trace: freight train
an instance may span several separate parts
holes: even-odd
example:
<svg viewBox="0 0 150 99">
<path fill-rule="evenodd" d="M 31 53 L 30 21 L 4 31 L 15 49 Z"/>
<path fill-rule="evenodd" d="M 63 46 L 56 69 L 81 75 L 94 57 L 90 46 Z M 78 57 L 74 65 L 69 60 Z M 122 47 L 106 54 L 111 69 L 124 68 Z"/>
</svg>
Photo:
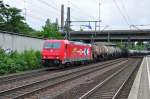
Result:
<svg viewBox="0 0 150 99">
<path fill-rule="evenodd" d="M 97 44 L 96 43 L 92 44 L 88 44 L 80 42 L 75 41 L 63 40 L 46 40 L 43 47 L 42 52 L 42 64 L 45 66 L 66 66 L 72 64 L 84 64 L 92 62 L 114 58 L 121 57 L 122 53 L 122 50 L 119 48 L 115 46 L 110 46 L 102 45 L 101 43 Z"/>
<path fill-rule="evenodd" d="M 150 55 L 150 51 L 146 50 L 128 50 L 128 56 L 141 56 Z"/>
</svg>

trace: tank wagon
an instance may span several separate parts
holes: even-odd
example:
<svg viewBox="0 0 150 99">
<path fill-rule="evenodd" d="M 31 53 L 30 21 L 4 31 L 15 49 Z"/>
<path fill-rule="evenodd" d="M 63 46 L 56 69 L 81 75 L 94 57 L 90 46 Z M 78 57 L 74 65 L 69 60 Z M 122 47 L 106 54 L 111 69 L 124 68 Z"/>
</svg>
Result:
<svg viewBox="0 0 150 99">
<path fill-rule="evenodd" d="M 92 45 L 93 53 L 93 59 L 97 61 L 110 59 L 114 58 L 121 57 L 122 53 L 122 50 L 114 45 L 110 44 L 112 45 L 108 44 L 110 45 L 106 44 L 102 43 L 103 42 L 99 42 L 97 43 L 96 43 Z"/>
<path fill-rule="evenodd" d="M 42 64 L 45 66 L 65 66 L 69 64 L 82 64 L 89 63 L 95 61 L 105 60 L 114 58 L 121 57 L 122 51 L 121 49 L 115 46 L 108 45 L 100 43 L 88 44 L 80 42 L 65 40 L 46 40 L 43 47 L 42 54 Z"/>
</svg>

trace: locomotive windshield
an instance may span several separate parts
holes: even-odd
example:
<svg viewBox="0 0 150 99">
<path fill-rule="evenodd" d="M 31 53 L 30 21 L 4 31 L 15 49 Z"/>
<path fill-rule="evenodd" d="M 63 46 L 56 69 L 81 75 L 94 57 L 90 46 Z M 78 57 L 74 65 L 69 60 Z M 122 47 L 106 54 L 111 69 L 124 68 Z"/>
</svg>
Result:
<svg viewBox="0 0 150 99">
<path fill-rule="evenodd" d="M 44 44 L 44 48 L 56 48 L 54 49 L 60 48 L 61 43 L 59 42 L 47 42 Z"/>
</svg>

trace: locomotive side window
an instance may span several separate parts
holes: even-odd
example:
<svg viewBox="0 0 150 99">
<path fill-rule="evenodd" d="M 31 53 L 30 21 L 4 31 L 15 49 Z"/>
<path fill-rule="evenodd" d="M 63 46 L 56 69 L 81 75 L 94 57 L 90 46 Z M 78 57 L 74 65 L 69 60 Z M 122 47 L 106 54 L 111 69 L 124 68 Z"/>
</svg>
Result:
<svg viewBox="0 0 150 99">
<path fill-rule="evenodd" d="M 61 44 L 60 42 L 47 42 L 44 44 L 44 48 L 56 48 L 54 49 L 60 48 Z"/>
</svg>

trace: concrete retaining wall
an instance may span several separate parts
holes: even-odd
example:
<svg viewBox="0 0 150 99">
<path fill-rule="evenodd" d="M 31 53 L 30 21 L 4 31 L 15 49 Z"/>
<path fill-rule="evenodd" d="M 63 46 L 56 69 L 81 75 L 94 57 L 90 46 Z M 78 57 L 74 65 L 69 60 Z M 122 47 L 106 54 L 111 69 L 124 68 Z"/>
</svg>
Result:
<svg viewBox="0 0 150 99">
<path fill-rule="evenodd" d="M 35 50 L 39 50 L 39 52 L 42 48 L 44 40 L 32 37 L 22 36 L 24 35 L 19 35 L 14 33 L 0 32 L 0 47 L 4 49 L 5 50 L 17 50 L 18 52 L 22 52 L 22 51 L 31 49 Z"/>
</svg>

